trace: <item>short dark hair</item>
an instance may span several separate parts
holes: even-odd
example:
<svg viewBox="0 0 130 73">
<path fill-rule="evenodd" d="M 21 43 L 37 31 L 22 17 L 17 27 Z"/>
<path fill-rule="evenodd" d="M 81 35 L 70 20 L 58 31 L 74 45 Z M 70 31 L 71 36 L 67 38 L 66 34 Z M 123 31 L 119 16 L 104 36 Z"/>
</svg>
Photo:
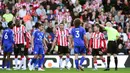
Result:
<svg viewBox="0 0 130 73">
<path fill-rule="evenodd" d="M 75 28 L 79 27 L 81 23 L 80 19 L 78 18 L 76 18 L 73 23 L 75 26 Z"/>
<path fill-rule="evenodd" d="M 13 21 L 11 21 L 8 23 L 8 27 L 12 29 L 13 27 Z"/>
<path fill-rule="evenodd" d="M 37 22 L 35 25 L 35 28 L 38 28 L 43 25 Z"/>
<path fill-rule="evenodd" d="M 100 28 L 99 24 L 97 23 L 94 25 L 99 28 Z"/>
</svg>

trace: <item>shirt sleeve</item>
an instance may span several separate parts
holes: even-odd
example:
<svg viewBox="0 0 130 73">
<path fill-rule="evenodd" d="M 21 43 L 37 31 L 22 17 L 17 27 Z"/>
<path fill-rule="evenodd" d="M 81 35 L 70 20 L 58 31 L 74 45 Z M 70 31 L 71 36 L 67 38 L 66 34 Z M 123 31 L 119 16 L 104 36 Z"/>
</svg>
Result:
<svg viewBox="0 0 130 73">
<path fill-rule="evenodd" d="M 115 29 L 116 31 L 116 36 L 120 36 L 119 32 Z"/>
<path fill-rule="evenodd" d="M 109 30 L 109 27 L 107 27 L 103 28 L 107 31 Z"/>
</svg>

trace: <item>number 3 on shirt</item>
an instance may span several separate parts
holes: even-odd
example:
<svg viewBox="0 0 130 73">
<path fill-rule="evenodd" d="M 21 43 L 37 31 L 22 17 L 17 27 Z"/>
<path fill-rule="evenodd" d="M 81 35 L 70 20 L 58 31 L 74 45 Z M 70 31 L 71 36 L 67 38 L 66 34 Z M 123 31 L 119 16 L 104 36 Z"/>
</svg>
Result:
<svg viewBox="0 0 130 73">
<path fill-rule="evenodd" d="M 7 33 L 5 33 L 4 38 L 4 39 L 8 39 L 8 37 Z"/>
<path fill-rule="evenodd" d="M 74 37 L 79 38 L 80 36 L 79 31 L 76 31 L 76 36 Z"/>
</svg>

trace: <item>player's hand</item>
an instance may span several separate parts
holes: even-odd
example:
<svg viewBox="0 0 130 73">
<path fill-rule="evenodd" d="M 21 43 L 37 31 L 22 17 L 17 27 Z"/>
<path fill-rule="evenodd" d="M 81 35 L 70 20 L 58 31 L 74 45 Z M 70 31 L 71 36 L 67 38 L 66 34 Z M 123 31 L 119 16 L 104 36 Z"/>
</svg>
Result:
<svg viewBox="0 0 130 73">
<path fill-rule="evenodd" d="M 14 47 L 17 48 L 19 47 L 15 44 Z"/>
<path fill-rule="evenodd" d="M 99 51 L 100 56 L 102 54 L 104 53 L 101 51 Z"/>
</svg>

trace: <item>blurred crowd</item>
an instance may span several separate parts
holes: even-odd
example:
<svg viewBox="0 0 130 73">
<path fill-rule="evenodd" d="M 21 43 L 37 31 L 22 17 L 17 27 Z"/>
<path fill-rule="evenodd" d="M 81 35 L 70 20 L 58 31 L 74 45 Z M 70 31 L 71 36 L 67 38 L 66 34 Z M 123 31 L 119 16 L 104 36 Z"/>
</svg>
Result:
<svg viewBox="0 0 130 73">
<path fill-rule="evenodd" d="M 20 24 L 24 25 L 26 27 L 26 31 L 31 33 L 31 32 L 34 28 L 36 22 L 42 23 L 44 26 L 44 34 L 48 41 L 48 50 L 47 54 L 51 54 L 49 53 L 48 53 L 51 48 L 55 35 L 55 30 L 58 26 L 59 24 L 63 22 L 64 26 L 64 28 L 70 30 L 73 26 L 73 20 L 76 18 L 80 18 L 82 21 L 82 25 L 86 30 L 87 33 L 86 34 L 87 38 L 90 39 L 90 37 L 93 32 L 93 26 L 97 23 L 104 25 L 108 21 L 112 23 L 114 28 L 116 28 L 120 34 L 120 38 L 117 42 L 118 44 L 119 54 L 130 54 L 130 52 L 128 52 L 128 49 L 130 49 L 130 0 L 0 0 L 0 35 L 2 34 L 2 30 L 3 30 L 8 27 L 7 24 L 8 22 L 13 21 L 14 25 L 17 18 L 20 22 Z M 58 50 L 57 45 L 52 53 L 53 54 L 57 54 L 57 48 Z M 106 41 L 107 43 L 107 36 L 106 31 L 102 30 L 101 30 L 105 35 Z M 31 54 L 32 49 L 28 49 L 29 53 Z M 72 48 L 70 53 L 73 54 L 73 50 Z"/>
</svg>

